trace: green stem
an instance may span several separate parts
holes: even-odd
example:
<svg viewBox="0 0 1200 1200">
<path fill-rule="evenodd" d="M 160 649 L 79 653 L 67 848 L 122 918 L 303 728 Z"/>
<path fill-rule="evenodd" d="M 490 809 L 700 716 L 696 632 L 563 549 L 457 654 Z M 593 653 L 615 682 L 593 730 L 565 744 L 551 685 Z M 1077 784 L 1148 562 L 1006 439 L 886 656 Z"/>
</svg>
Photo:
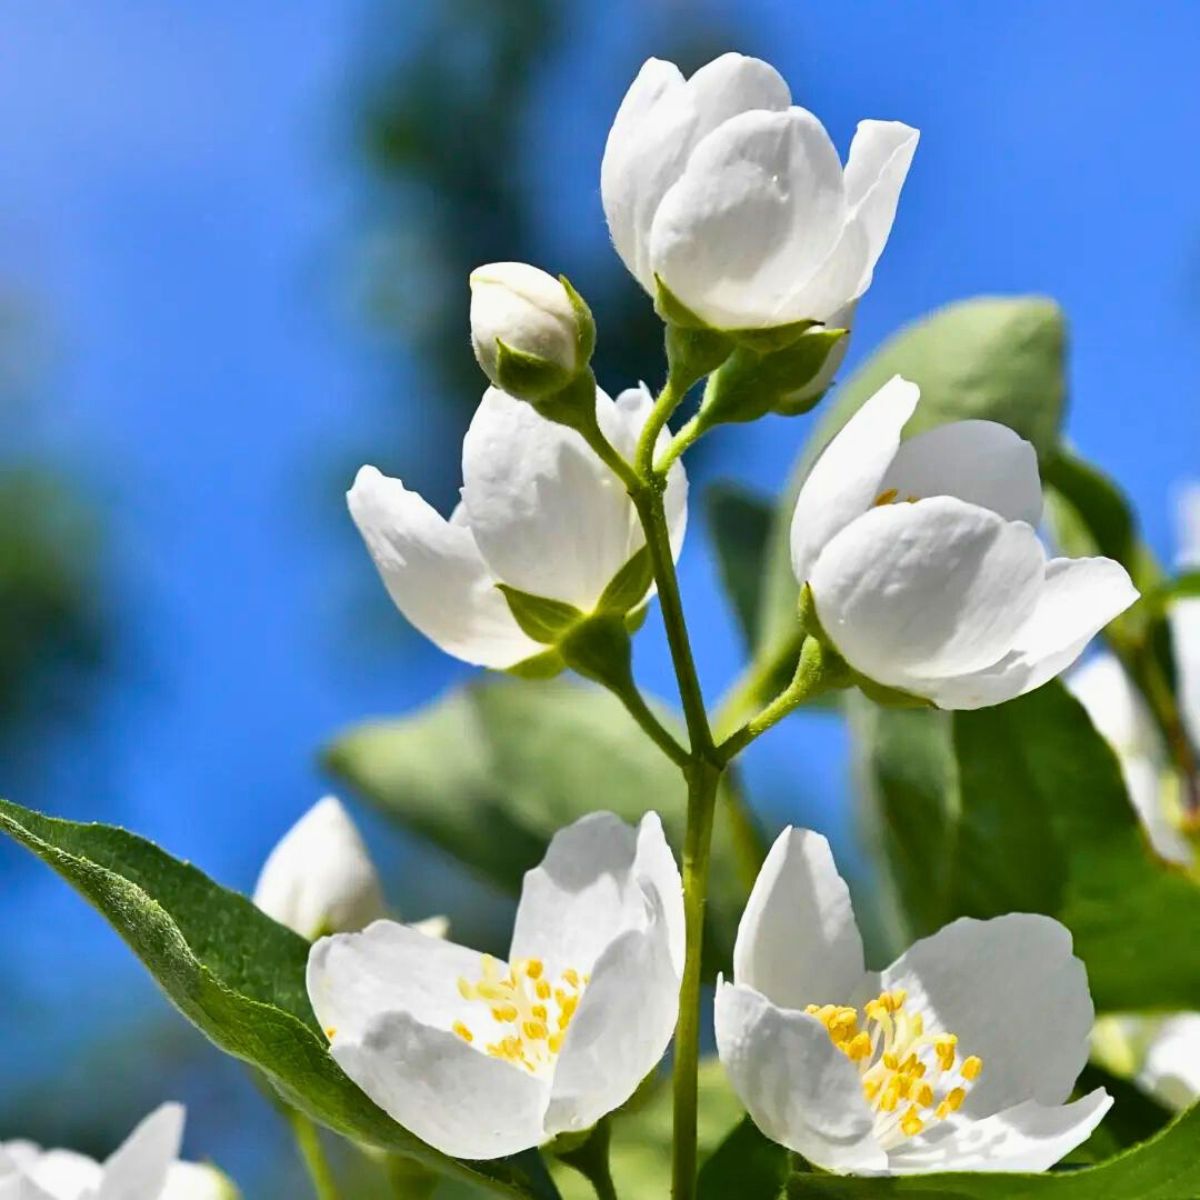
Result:
<svg viewBox="0 0 1200 1200">
<path fill-rule="evenodd" d="M 806 637 L 801 629 L 797 629 L 764 652 L 760 652 L 736 681 L 719 703 L 712 723 L 718 739 L 725 739 L 770 700 L 772 690 L 779 685 L 774 682 L 784 670 L 793 669 Z"/>
<path fill-rule="evenodd" d="M 317 1200 L 338 1200 L 338 1191 L 336 1181 L 328 1162 L 315 1124 L 305 1115 L 295 1109 L 290 1109 L 286 1114 L 298 1149 L 312 1184 Z"/>
<path fill-rule="evenodd" d="M 702 436 L 706 428 L 697 415 L 689 419 L 680 429 L 654 464 L 654 473 L 664 478 L 676 460 Z"/>
<path fill-rule="evenodd" d="M 688 817 L 682 864 L 685 918 L 686 951 L 676 1035 L 673 1080 L 674 1124 L 672 1186 L 672 1200 L 694 1200 L 697 1174 L 697 1129 L 700 1002 L 703 932 L 716 796 L 722 769 L 706 761 L 698 761 L 688 772 Z"/>
<path fill-rule="evenodd" d="M 671 761 L 683 769 L 690 763 L 690 756 L 688 752 L 659 720 L 650 708 L 635 684 L 628 687 L 609 687 L 622 703 L 630 715 Z"/>
<path fill-rule="evenodd" d="M 805 701 L 836 682 L 840 682 L 840 675 L 845 669 L 840 660 L 831 661 L 822 643 L 814 637 L 809 637 L 803 644 L 792 683 L 765 708 L 722 742 L 717 751 L 721 760 L 727 762 Z"/>
<path fill-rule="evenodd" d="M 561 1160 L 584 1176 L 590 1183 L 598 1200 L 618 1200 L 617 1192 L 612 1178 L 609 1160 L 610 1156 L 611 1124 L 610 1118 L 604 1118 L 596 1126 L 585 1142 L 574 1150 L 557 1155 Z"/>
<path fill-rule="evenodd" d="M 654 472 L 654 454 L 658 437 L 672 413 L 682 400 L 687 387 L 680 388 L 677 376 L 671 373 L 656 400 L 638 439 L 633 461 L 634 469 L 640 479 L 649 480 Z"/>
</svg>

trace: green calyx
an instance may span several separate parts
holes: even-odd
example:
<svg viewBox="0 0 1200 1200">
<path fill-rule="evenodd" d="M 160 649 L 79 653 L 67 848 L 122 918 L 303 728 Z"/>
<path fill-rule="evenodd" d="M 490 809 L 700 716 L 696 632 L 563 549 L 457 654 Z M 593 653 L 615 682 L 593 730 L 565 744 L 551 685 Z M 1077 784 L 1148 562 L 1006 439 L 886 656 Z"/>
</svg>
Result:
<svg viewBox="0 0 1200 1200">
<path fill-rule="evenodd" d="M 497 584 L 522 632 L 549 649 L 509 668 L 509 673 L 525 678 L 549 678 L 568 666 L 580 674 L 609 686 L 623 686 L 630 679 L 631 648 L 629 635 L 641 625 L 645 615 L 645 598 L 653 580 L 649 550 L 644 546 L 628 560 L 608 584 L 591 614 L 565 602 L 527 593 L 505 584 Z"/>
</svg>

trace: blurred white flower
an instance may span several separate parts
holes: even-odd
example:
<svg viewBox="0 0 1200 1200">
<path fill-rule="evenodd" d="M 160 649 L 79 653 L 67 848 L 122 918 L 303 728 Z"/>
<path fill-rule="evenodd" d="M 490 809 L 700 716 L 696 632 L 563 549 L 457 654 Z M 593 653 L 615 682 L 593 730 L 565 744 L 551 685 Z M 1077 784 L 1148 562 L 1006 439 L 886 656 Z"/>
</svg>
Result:
<svg viewBox="0 0 1200 1200">
<path fill-rule="evenodd" d="M 611 236 L 625 264 L 653 297 L 658 278 L 685 307 L 714 328 L 757 329 L 807 320 L 826 322 L 866 291 L 893 224 L 898 198 L 918 142 L 918 131 L 898 122 L 861 121 L 845 166 L 817 117 L 793 104 L 787 84 L 768 63 L 731 53 L 710 62 L 686 81 L 673 63 L 648 59 L 625 96 L 609 134 L 601 171 L 601 191 Z"/>
<path fill-rule="evenodd" d="M 519 354 L 538 377 L 542 391 L 562 386 L 587 366 L 595 336 L 590 317 L 575 307 L 576 303 L 560 280 L 526 263 L 505 262 L 481 266 L 470 274 L 471 298 L 470 316 L 472 341 L 477 360 L 493 384 L 503 389 L 510 381 L 504 377 L 500 345 Z"/>
<path fill-rule="evenodd" d="M 1042 493 L 1034 448 L 1005 425 L 974 419 L 945 425 L 901 442 L 901 432 L 920 400 L 917 386 L 896 376 L 863 405 L 824 451 L 801 488 L 791 526 L 792 565 L 798 582 L 810 584 L 821 626 L 848 664 L 871 681 L 927 699 L 944 709 L 971 709 L 997 704 L 1037 688 L 1070 665 L 1099 630 L 1139 596 L 1123 566 L 1107 558 L 1048 559 L 1035 531 L 1041 515 Z"/>
<path fill-rule="evenodd" d="M 308 993 L 336 1061 L 373 1101 L 424 1141 L 445 1153 L 469 1159 L 487 1159 L 519 1152 L 563 1132 L 585 1129 L 626 1101 L 662 1057 L 675 1026 L 684 949 L 681 879 L 656 815 L 648 813 L 636 831 L 611 814 L 598 812 L 556 834 L 540 866 L 526 874 L 507 963 L 387 921 L 377 922 L 362 933 L 325 938 L 313 947 L 308 968 Z"/>
<path fill-rule="evenodd" d="M 386 913 L 385 904 L 378 876 L 357 828 L 338 799 L 328 795 L 311 808 L 287 833 L 270 853 L 261 871 L 252 899 L 264 913 L 310 941 L 329 933 L 358 931 Z"/>
<path fill-rule="evenodd" d="M 640 522 L 622 483 L 596 456 L 577 431 L 543 418 L 530 406 L 492 387 L 485 395 L 464 440 L 462 502 L 447 521 L 418 495 L 369 466 L 361 468 L 348 497 L 350 510 L 394 601 L 411 623 L 445 651 L 470 663 L 505 670 L 547 649 L 521 631 L 497 582 L 529 594 L 566 602 L 587 613 L 593 611 L 609 582 L 645 543 Z M 600 428 L 617 450 L 630 457 L 653 403 L 645 387 L 627 390 L 615 402 L 597 388 L 596 413 Z M 673 551 L 678 556 L 686 524 L 687 480 L 678 462 L 669 473 L 665 501 Z"/>
<path fill-rule="evenodd" d="M 1143 699 L 1119 662 L 1111 653 L 1098 653 L 1065 678 L 1066 685 L 1086 709 L 1098 732 L 1110 743 L 1118 757 L 1129 797 L 1155 851 L 1163 858 L 1186 866 L 1196 857 L 1190 843 L 1180 833 L 1172 814 L 1178 791 L 1161 739 Z"/>
<path fill-rule="evenodd" d="M 1066 1104 L 1088 1055 L 1093 1009 L 1083 965 L 1072 955 L 1070 934 L 1058 922 L 1040 915 L 1012 914 L 986 921 L 960 919 L 918 942 L 882 973 L 867 972 L 847 886 L 836 870 L 827 841 L 813 832 L 786 829 L 764 863 L 739 927 L 734 954 L 734 983 L 718 983 L 715 1018 L 719 1054 L 735 1090 L 762 1133 L 829 1171 L 862 1175 L 907 1174 L 940 1171 L 1042 1171 L 1086 1139 L 1112 1104 L 1103 1089 Z"/>
<path fill-rule="evenodd" d="M 186 1113 L 179 1104 L 165 1104 L 140 1123 L 123 1144 L 102 1164 L 74 1151 L 59 1149 L 45 1150 L 27 1141 L 0 1143 L 0 1196 L 5 1200 L 238 1200 L 238 1191 L 229 1179 L 212 1166 L 177 1161 Z"/>
<path fill-rule="evenodd" d="M 1185 721 L 1194 743 L 1200 746 L 1200 597 L 1175 600 L 1168 613 L 1179 678 L 1179 691 Z M 1177 505 L 1178 546 L 1177 565 L 1180 570 L 1200 570 L 1200 484 L 1192 483 L 1182 491 Z"/>
<path fill-rule="evenodd" d="M 1162 1020 L 1152 1037 L 1136 1079 L 1137 1083 L 1167 1106 L 1180 1112 L 1200 1099 L 1200 1013 L 1184 1013 Z"/>
</svg>

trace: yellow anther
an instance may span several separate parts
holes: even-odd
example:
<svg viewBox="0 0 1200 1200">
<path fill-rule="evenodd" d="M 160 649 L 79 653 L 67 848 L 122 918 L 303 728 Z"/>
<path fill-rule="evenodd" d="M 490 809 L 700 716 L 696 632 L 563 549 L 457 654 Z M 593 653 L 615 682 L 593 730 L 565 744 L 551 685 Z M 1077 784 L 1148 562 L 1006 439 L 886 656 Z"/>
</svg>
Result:
<svg viewBox="0 0 1200 1200">
<path fill-rule="evenodd" d="M 546 1040 L 548 1037 L 548 1031 L 546 1026 L 543 1022 L 535 1020 L 530 1020 L 523 1023 L 522 1028 L 522 1032 L 525 1037 L 531 1040 Z"/>
<path fill-rule="evenodd" d="M 336 1027 L 330 1026 L 325 1029 L 326 1037 L 331 1041 L 335 1038 L 337 1031 Z"/>
<path fill-rule="evenodd" d="M 924 1122 L 915 1108 L 910 1107 L 901 1118 L 900 1125 L 902 1132 L 907 1136 L 911 1137 L 920 1133 L 924 1128 Z"/>
<path fill-rule="evenodd" d="M 475 987 L 465 977 L 460 977 L 457 982 L 457 986 L 460 996 L 465 1000 L 471 1000 L 475 998 Z"/>
<path fill-rule="evenodd" d="M 529 959 L 523 964 L 524 968 L 524 974 L 531 980 L 537 981 L 542 975 L 544 971 L 544 965 L 542 961 L 538 959 Z"/>
<path fill-rule="evenodd" d="M 510 1023 L 516 1021 L 519 1015 L 519 1011 L 515 1005 L 508 1004 L 493 1006 L 490 1011 L 492 1016 L 497 1022 L 504 1023 Z"/>
<path fill-rule="evenodd" d="M 565 1037 L 564 1030 L 551 1034 L 548 1040 L 549 1050 L 554 1054 L 558 1054 L 561 1050 Z"/>
<path fill-rule="evenodd" d="M 573 988 L 578 989 L 580 983 L 580 979 L 579 975 L 574 968 L 568 968 L 561 974 L 564 981 Z"/>
<path fill-rule="evenodd" d="M 545 1005 L 538 1004 L 531 1007 L 531 1014 L 535 1019 L 544 1023 L 548 1020 L 548 1011 Z"/>
<path fill-rule="evenodd" d="M 897 1054 L 890 1052 L 885 1052 L 882 1056 L 881 1060 L 886 1068 L 890 1071 L 897 1071 L 899 1064 L 899 1060 Z"/>
<path fill-rule="evenodd" d="M 865 1032 L 860 1032 L 847 1042 L 843 1048 L 846 1054 L 854 1061 L 859 1061 L 869 1057 L 872 1049 L 870 1036 Z"/>
<path fill-rule="evenodd" d="M 474 1039 L 474 1035 L 466 1025 L 460 1021 L 456 1021 L 452 1026 L 452 1031 L 467 1043 L 473 1043 Z"/>
<path fill-rule="evenodd" d="M 960 1068 L 960 1072 L 962 1076 L 966 1081 L 971 1082 L 978 1078 L 982 1071 L 983 1067 L 983 1063 L 980 1057 L 972 1055 L 964 1059 Z"/>
<path fill-rule="evenodd" d="M 920 1038 L 924 1033 L 924 1019 L 921 1013 L 914 1013 L 909 1016 L 910 1030 L 914 1038 Z"/>
<path fill-rule="evenodd" d="M 952 1034 L 943 1034 L 934 1039 L 933 1047 L 941 1070 L 948 1071 L 953 1068 L 956 1055 L 957 1037 Z"/>
<path fill-rule="evenodd" d="M 892 488 L 879 493 L 874 502 L 874 506 L 882 506 L 890 504 L 898 497 L 898 489 Z"/>
<path fill-rule="evenodd" d="M 890 994 L 890 998 L 893 1011 L 899 1010 L 904 1004 L 907 998 L 907 991 L 904 989 L 894 989 Z"/>
<path fill-rule="evenodd" d="M 952 1089 L 945 1098 L 945 1102 L 949 1107 L 951 1112 L 957 1111 L 961 1106 L 965 1098 L 966 1093 L 964 1089 L 960 1087 Z"/>
<path fill-rule="evenodd" d="M 536 980 L 535 993 L 539 1000 L 545 1001 L 551 997 L 552 993 L 551 985 L 544 978 Z"/>
<path fill-rule="evenodd" d="M 879 1100 L 879 1108 L 885 1112 L 893 1112 L 898 1105 L 901 1091 L 901 1081 L 899 1077 L 893 1076 L 884 1088 Z"/>
<path fill-rule="evenodd" d="M 923 1081 L 917 1089 L 915 1096 L 915 1100 L 917 1104 L 925 1108 L 933 1106 L 934 1094 L 931 1084 Z"/>
<path fill-rule="evenodd" d="M 864 1095 L 869 1102 L 873 1102 L 879 1093 L 881 1086 L 880 1080 L 875 1079 L 866 1079 L 863 1084 Z"/>
</svg>

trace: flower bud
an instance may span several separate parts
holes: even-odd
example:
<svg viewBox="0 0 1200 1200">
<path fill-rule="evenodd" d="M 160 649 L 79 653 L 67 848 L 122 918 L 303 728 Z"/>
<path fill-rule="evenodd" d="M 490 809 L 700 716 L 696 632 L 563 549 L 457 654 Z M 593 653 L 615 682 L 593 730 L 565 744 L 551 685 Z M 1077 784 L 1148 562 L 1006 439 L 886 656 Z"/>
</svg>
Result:
<svg viewBox="0 0 1200 1200">
<path fill-rule="evenodd" d="M 277 844 L 265 863 L 255 889 L 254 902 L 264 913 L 309 940 L 337 932 L 356 932 L 386 913 L 379 879 L 356 827 L 337 798 L 326 797 L 308 811 Z"/>
<path fill-rule="evenodd" d="M 480 366 L 496 386 L 522 400 L 536 401 L 560 391 L 587 367 L 595 341 L 594 322 L 585 303 L 565 279 L 558 279 L 528 264 L 512 262 L 489 264 L 475 270 L 470 277 L 472 296 L 470 315 L 473 347 Z"/>
</svg>

